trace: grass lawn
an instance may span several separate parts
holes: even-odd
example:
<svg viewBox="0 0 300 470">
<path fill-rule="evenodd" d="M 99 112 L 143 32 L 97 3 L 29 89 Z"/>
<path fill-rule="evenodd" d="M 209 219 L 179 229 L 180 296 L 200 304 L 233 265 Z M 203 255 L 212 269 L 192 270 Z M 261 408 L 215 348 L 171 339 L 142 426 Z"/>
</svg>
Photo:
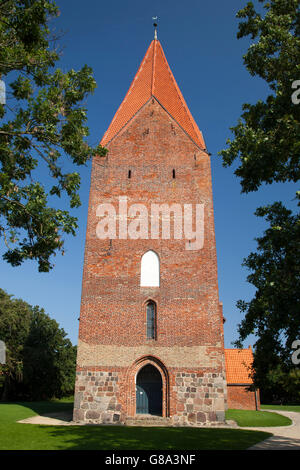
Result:
<svg viewBox="0 0 300 470">
<path fill-rule="evenodd" d="M 288 418 L 284 416 L 280 415 L 276 413 L 271 413 L 267 411 L 237 410 L 239 409 L 230 409 L 226 411 L 226 419 L 236 421 L 239 426 L 246 427 L 264 427 L 287 426 L 292 424 L 292 421 Z"/>
<path fill-rule="evenodd" d="M 285 411 L 300 412 L 300 405 L 261 405 L 261 409 L 268 409 L 272 410 Z"/>
<path fill-rule="evenodd" d="M 269 437 L 269 433 L 254 431 L 234 429 L 182 428 L 164 428 L 112 426 L 51 426 L 17 423 L 17 421 L 37 414 L 68 410 L 72 409 L 72 403 L 65 401 L 57 402 L 17 403 L 0 404 L 0 450 L 117 450 L 227 450 L 243 450 Z"/>
</svg>

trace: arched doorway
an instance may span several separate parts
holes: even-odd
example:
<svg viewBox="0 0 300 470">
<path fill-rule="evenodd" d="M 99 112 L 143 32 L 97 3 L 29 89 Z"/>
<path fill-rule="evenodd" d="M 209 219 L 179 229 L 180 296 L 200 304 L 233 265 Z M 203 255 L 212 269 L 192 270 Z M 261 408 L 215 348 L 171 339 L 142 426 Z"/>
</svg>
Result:
<svg viewBox="0 0 300 470">
<path fill-rule="evenodd" d="M 150 364 L 146 364 L 138 373 L 136 379 L 136 414 L 149 414 L 161 416 L 162 414 L 162 380 L 161 375 L 157 368 Z"/>
</svg>

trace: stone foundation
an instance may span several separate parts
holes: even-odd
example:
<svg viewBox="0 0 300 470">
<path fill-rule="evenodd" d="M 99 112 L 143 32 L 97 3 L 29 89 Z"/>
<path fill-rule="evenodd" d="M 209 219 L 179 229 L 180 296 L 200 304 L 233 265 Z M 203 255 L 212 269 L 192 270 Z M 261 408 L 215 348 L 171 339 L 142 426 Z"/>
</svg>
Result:
<svg viewBox="0 0 300 470">
<path fill-rule="evenodd" d="M 165 418 L 169 418 L 169 425 L 196 425 L 219 424 L 225 421 L 224 402 L 224 380 L 222 374 L 207 372 L 181 372 L 174 372 L 170 378 L 169 394 L 165 399 L 168 403 L 163 403 L 163 408 L 171 410 Z M 127 417 L 134 418 L 136 413 L 128 413 L 126 406 L 127 399 L 126 394 L 125 372 L 91 371 L 77 371 L 73 420 L 75 422 L 113 424 L 125 424 Z M 135 409 L 134 402 L 131 406 L 131 410 Z"/>
<path fill-rule="evenodd" d="M 93 372 L 81 371 L 76 373 L 76 378 L 75 397 L 73 419 L 75 422 L 98 423 L 119 423 L 124 421 L 124 415 L 122 418 L 121 404 L 117 403 L 116 395 L 118 390 L 118 374 L 115 372 Z"/>
<path fill-rule="evenodd" d="M 177 410 L 176 414 L 173 418 L 174 423 L 203 424 L 219 422 L 224 422 L 225 418 L 224 403 L 224 380 L 222 374 L 201 372 L 191 373 L 177 372 L 175 382 L 175 389 L 177 396 Z"/>
</svg>

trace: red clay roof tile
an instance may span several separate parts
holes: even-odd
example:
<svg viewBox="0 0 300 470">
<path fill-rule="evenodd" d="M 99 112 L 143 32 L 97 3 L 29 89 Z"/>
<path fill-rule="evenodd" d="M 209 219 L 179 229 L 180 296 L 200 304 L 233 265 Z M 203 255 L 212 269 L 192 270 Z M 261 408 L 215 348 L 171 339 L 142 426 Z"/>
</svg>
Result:
<svg viewBox="0 0 300 470">
<path fill-rule="evenodd" d="M 252 350 L 250 347 L 247 349 L 225 349 L 225 357 L 226 375 L 226 379 L 228 384 L 252 384 L 253 380 L 248 376 L 251 374 L 251 370 L 253 361 L 253 355 Z"/>
<path fill-rule="evenodd" d="M 169 66 L 160 43 L 158 40 L 153 40 L 150 45 L 132 83 L 124 99 L 116 113 L 108 129 L 101 140 L 101 145 L 105 146 L 120 131 L 151 97 L 155 98 L 175 120 L 200 148 L 204 149 L 205 145 L 203 137 L 189 110 L 187 105 L 181 93 Z"/>
</svg>

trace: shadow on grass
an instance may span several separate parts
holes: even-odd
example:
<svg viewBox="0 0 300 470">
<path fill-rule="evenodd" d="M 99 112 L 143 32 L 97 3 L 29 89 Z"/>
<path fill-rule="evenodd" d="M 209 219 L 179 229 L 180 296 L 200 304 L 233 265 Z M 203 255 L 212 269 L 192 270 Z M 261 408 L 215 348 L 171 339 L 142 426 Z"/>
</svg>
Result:
<svg viewBox="0 0 300 470">
<path fill-rule="evenodd" d="M 47 434 L 52 437 L 58 445 L 58 449 L 80 450 L 191 450 L 243 450 L 271 436 L 271 434 L 259 431 L 253 431 L 230 429 L 184 428 L 137 427 L 115 426 L 92 426 L 87 425 L 83 426 L 57 427 L 48 428 Z"/>
<path fill-rule="evenodd" d="M 19 405 L 33 411 L 32 415 L 39 415 L 52 417 L 59 416 L 59 420 L 60 419 L 67 421 L 72 421 L 73 405 L 73 401 L 58 401 L 54 400 L 52 401 L 47 401 L 25 402 L 0 402 L 0 404 L 7 405 Z"/>
<path fill-rule="evenodd" d="M 174 427 L 143 427 L 88 425 L 56 426 L 20 423 L 16 422 L 36 414 L 48 416 L 58 412 L 70 412 L 72 408 L 72 402 L 53 401 L 51 402 L 30 402 L 8 403 L 1 408 L 0 421 L 0 448 L 7 450 L 103 450 L 107 451 L 130 450 L 173 450 L 177 451 L 186 450 L 244 450 L 269 437 L 269 433 L 259 431 L 235 429 L 230 429 Z"/>
</svg>

